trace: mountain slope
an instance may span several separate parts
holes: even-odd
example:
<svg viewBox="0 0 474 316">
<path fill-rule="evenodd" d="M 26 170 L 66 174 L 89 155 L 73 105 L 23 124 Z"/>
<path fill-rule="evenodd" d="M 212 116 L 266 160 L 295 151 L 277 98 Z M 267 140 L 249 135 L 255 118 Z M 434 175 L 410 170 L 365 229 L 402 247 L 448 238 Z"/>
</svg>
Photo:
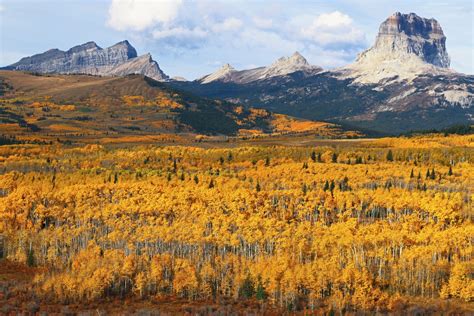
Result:
<svg viewBox="0 0 474 316">
<path fill-rule="evenodd" d="M 7 70 L 15 70 L 42 73 L 77 74 L 85 74 L 105 76 L 116 75 L 121 76 L 131 74 L 142 74 L 159 81 L 164 81 L 168 80 L 168 76 L 163 72 L 149 54 L 138 56 L 134 47 L 127 41 L 123 41 L 104 49 L 100 47 L 94 42 L 90 42 L 76 46 L 66 51 L 62 51 L 57 49 L 53 49 L 43 53 L 23 58 L 18 62 L 4 68 Z"/>
<path fill-rule="evenodd" d="M 141 75 L 131 75 L 123 77 L 101 77 L 78 75 L 34 75 L 10 71 L 0 71 L 0 120 L 3 124 L 0 133 L 9 135 L 52 138 L 59 137 L 74 137 L 78 139 L 85 137 L 101 138 L 115 136 L 174 134 L 179 133 L 217 135 L 246 135 L 276 133 L 309 132 L 327 136 L 346 135 L 333 124 L 294 119 L 284 115 L 274 114 L 266 110 L 249 108 L 227 102 L 206 99 L 172 89 L 162 83 Z"/>
<path fill-rule="evenodd" d="M 407 14 L 396 13 L 381 24 L 374 46 L 361 54 L 353 64 L 331 71 L 320 71 L 314 74 L 301 71 L 245 82 L 237 80 L 218 80 L 203 84 L 198 82 L 186 83 L 172 83 L 177 87 L 191 91 L 202 96 L 225 99 L 229 101 L 253 105 L 277 112 L 307 119 L 331 121 L 351 127 L 362 128 L 375 133 L 396 134 L 412 130 L 443 128 L 455 124 L 467 124 L 474 121 L 474 76 L 457 73 L 449 68 L 449 59 L 445 44 L 446 39 L 439 23 L 432 19 L 424 19 L 413 13 Z"/>
</svg>

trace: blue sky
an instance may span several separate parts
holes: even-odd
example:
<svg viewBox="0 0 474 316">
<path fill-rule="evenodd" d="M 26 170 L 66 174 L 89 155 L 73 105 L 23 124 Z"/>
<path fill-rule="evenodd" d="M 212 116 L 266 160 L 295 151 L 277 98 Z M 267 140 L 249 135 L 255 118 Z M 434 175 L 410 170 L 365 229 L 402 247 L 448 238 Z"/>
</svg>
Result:
<svg viewBox="0 0 474 316">
<path fill-rule="evenodd" d="M 0 65 L 7 65 L 21 58 L 53 48 L 65 49 L 92 40 L 103 48 L 127 38 L 140 54 L 150 52 L 167 74 L 193 79 L 213 71 L 224 63 L 229 63 L 238 69 L 242 69 L 270 64 L 277 58 L 290 55 L 295 51 L 302 53 L 310 63 L 327 68 L 338 67 L 352 62 L 358 53 L 370 46 L 373 42 L 381 22 L 397 10 L 404 13 L 414 12 L 423 17 L 433 17 L 439 21 L 447 38 L 447 47 L 453 70 L 474 74 L 474 21 L 473 2 L 468 0 L 433 1 L 403 0 L 396 1 L 374 0 L 349 1 L 345 0 L 321 1 L 297 0 L 255 1 L 219 0 L 108 0 L 0 0 Z"/>
</svg>

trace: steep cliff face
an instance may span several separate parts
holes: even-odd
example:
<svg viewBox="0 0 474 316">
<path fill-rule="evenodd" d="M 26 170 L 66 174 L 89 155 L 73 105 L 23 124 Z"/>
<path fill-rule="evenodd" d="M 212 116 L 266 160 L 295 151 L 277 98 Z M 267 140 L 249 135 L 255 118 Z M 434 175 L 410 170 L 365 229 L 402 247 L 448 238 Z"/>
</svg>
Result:
<svg viewBox="0 0 474 316">
<path fill-rule="evenodd" d="M 402 14 L 398 12 L 391 16 L 381 24 L 375 44 L 372 49 L 378 53 L 389 53 L 394 52 L 400 54 L 414 54 L 427 63 L 444 68 L 449 68 L 450 60 L 446 50 L 446 38 L 440 25 L 435 19 L 428 19 L 422 18 L 413 13 L 407 14 Z"/>
<path fill-rule="evenodd" d="M 102 75 L 104 76 L 111 75 L 144 74 L 156 80 L 163 81 L 167 80 L 168 78 L 159 67 L 149 54 L 143 55 L 137 58 L 137 52 L 133 46 L 127 41 L 123 41 L 104 49 L 100 47 L 94 42 L 90 42 L 76 46 L 66 51 L 62 51 L 57 49 L 50 50 L 44 53 L 22 58 L 20 61 L 5 68 L 11 70 L 29 71 L 43 73 L 81 74 Z"/>
<path fill-rule="evenodd" d="M 373 46 L 359 55 L 355 63 L 343 68 L 341 72 L 348 77 L 355 77 L 357 82 L 364 83 L 377 83 L 383 80 L 412 80 L 418 75 L 426 73 L 445 75 L 452 73 L 449 69 L 450 61 L 446 48 L 446 38 L 440 25 L 435 19 L 428 19 L 420 17 L 414 13 L 404 14 L 397 12 L 385 20 L 380 26 L 379 31 Z"/>
</svg>

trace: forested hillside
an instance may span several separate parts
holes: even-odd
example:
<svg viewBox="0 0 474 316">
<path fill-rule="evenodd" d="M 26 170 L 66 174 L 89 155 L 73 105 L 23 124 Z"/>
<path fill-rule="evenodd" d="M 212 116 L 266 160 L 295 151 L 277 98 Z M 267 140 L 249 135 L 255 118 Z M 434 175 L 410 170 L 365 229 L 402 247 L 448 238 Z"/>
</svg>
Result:
<svg viewBox="0 0 474 316">
<path fill-rule="evenodd" d="M 270 134 L 310 133 L 326 137 L 356 135 L 361 133 L 345 133 L 336 124 L 299 119 L 252 107 L 199 97 L 167 87 L 162 83 L 141 75 L 132 75 L 124 77 L 98 77 L 82 75 L 43 75 L 10 71 L 0 71 L 0 122 L 2 126 L 0 134 L 16 137 L 23 140 L 38 142 L 94 142 L 99 141 L 124 143 L 132 139 L 135 143 L 148 139 L 159 140 L 180 138 L 176 135 L 213 135 L 242 136 Z"/>
</svg>

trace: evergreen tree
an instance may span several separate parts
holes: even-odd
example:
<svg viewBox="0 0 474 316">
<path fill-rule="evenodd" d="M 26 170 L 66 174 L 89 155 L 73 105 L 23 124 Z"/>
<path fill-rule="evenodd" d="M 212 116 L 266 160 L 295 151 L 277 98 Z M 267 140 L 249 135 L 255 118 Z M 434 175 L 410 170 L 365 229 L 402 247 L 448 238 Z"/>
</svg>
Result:
<svg viewBox="0 0 474 316">
<path fill-rule="evenodd" d="M 320 153 L 318 153 L 317 160 L 320 164 L 322 161 L 322 154 Z"/>
<path fill-rule="evenodd" d="M 302 191 L 303 195 L 306 195 L 307 191 L 307 186 L 304 182 L 302 186 Z"/>
<path fill-rule="evenodd" d="M 27 265 L 30 267 L 34 267 L 36 262 L 35 263 L 34 251 L 30 244 L 30 247 L 27 253 Z"/>
<path fill-rule="evenodd" d="M 413 169 L 411 169 L 410 178 L 414 178 L 414 173 Z"/>
<path fill-rule="evenodd" d="M 328 180 L 326 180 L 323 190 L 325 191 L 329 190 L 329 184 Z"/>
<path fill-rule="evenodd" d="M 251 298 L 254 294 L 255 292 L 254 285 L 249 275 L 248 274 L 246 278 L 243 282 L 239 290 L 239 297 L 241 297 L 247 299 Z"/>
<path fill-rule="evenodd" d="M 448 175 L 451 176 L 453 175 L 452 167 L 450 166 L 449 168 Z"/>
<path fill-rule="evenodd" d="M 177 173 L 177 163 L 176 159 L 173 159 L 173 173 Z"/>
<path fill-rule="evenodd" d="M 212 178 L 211 178 L 208 188 L 214 188 L 214 182 Z"/>
<path fill-rule="evenodd" d="M 265 160 L 265 166 L 270 166 L 270 158 L 267 156 Z"/>
<path fill-rule="evenodd" d="M 329 190 L 330 188 L 331 194 L 333 192 L 335 188 L 335 183 L 333 179 L 330 184 Z"/>
<path fill-rule="evenodd" d="M 434 180 L 436 176 L 435 170 L 433 167 L 430 175 L 430 177 L 433 181 Z"/>
<path fill-rule="evenodd" d="M 256 187 L 256 191 L 259 192 L 261 191 L 261 187 L 258 181 L 257 182 Z"/>
<path fill-rule="evenodd" d="M 386 160 L 392 162 L 393 160 L 393 155 L 392 150 L 389 150 L 386 157 Z"/>
<path fill-rule="evenodd" d="M 256 291 L 255 295 L 257 300 L 266 300 L 267 296 L 267 294 L 264 287 L 262 283 L 261 277 L 259 277 L 258 280 Z"/>
<path fill-rule="evenodd" d="M 337 163 L 337 161 L 338 155 L 335 153 L 333 153 L 332 156 L 332 161 L 333 163 Z"/>
<path fill-rule="evenodd" d="M 315 152 L 314 149 L 311 153 L 310 157 L 313 162 L 316 162 L 317 157 Z"/>
<path fill-rule="evenodd" d="M 198 177 L 196 174 L 193 179 L 196 185 L 197 183 L 198 185 L 199 181 Z"/>
</svg>

